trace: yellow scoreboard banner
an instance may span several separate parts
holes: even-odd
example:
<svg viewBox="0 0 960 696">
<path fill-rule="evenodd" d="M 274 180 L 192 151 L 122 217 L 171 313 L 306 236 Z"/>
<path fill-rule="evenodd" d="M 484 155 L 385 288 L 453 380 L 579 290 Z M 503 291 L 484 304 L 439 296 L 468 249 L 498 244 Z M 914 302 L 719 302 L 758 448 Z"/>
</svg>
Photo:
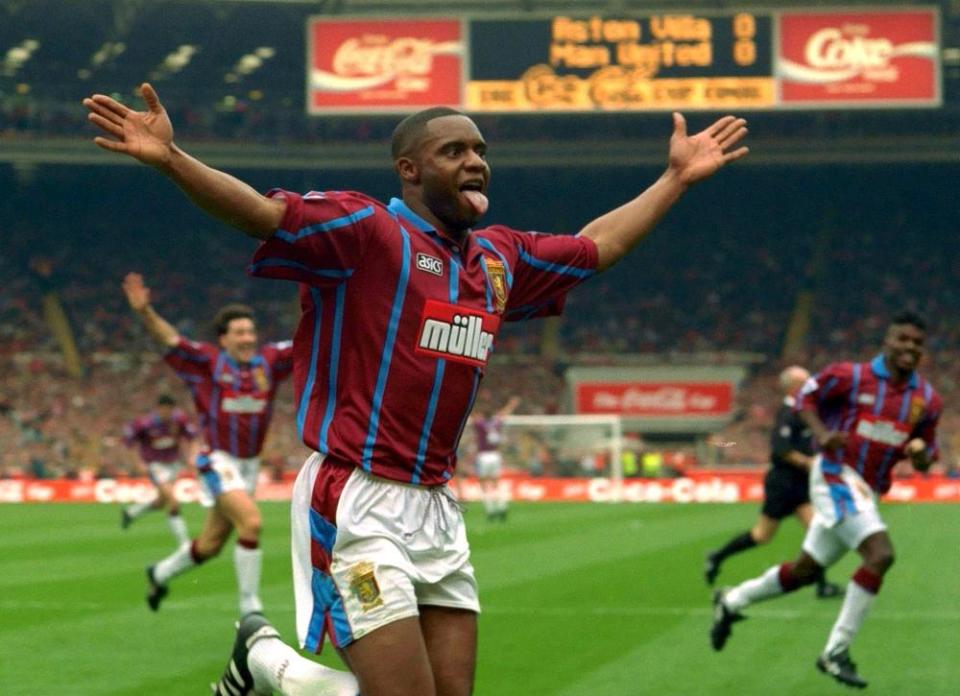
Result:
<svg viewBox="0 0 960 696">
<path fill-rule="evenodd" d="M 636 17 L 555 17 L 547 19 L 498 20 L 473 19 L 470 23 L 470 65 L 464 98 L 467 110 L 507 112 L 769 108 L 777 103 L 777 90 L 772 68 L 772 16 L 747 12 L 720 14 L 679 13 Z"/>
</svg>

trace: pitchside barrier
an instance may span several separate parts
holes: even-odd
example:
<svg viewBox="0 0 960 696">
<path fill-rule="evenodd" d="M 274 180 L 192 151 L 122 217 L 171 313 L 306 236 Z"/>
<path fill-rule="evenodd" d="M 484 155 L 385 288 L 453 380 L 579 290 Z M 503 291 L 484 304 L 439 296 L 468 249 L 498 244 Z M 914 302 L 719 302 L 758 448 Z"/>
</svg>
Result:
<svg viewBox="0 0 960 696">
<path fill-rule="evenodd" d="M 591 478 L 576 477 L 572 478 L 538 477 L 523 473 L 510 472 L 498 483 L 511 501 L 625 503 L 736 503 L 762 500 L 762 471 L 691 470 L 681 477 L 664 479 L 614 479 L 600 476 Z M 147 478 L 119 478 L 88 481 L 11 479 L 0 480 L 0 503 L 74 502 L 79 503 L 126 503 L 151 501 L 155 496 L 155 489 Z M 960 503 L 960 479 L 937 475 L 915 476 L 898 479 L 884 499 L 890 502 L 927 502 Z M 292 473 L 279 482 L 263 475 L 257 489 L 257 498 L 261 500 L 284 501 L 290 499 L 294 477 Z M 177 480 L 173 488 L 180 503 L 198 502 L 198 482 L 188 475 Z M 453 485 L 462 501 L 480 500 L 480 484 L 472 477 L 456 478 Z"/>
</svg>

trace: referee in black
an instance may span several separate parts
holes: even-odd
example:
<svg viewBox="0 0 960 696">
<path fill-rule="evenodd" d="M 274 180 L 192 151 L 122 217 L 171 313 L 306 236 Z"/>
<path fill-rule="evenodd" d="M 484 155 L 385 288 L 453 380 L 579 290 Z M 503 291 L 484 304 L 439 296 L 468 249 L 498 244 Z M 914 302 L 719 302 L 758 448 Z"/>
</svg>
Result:
<svg viewBox="0 0 960 696">
<path fill-rule="evenodd" d="M 760 515 L 752 528 L 732 538 L 722 547 L 707 554 L 705 565 L 705 577 L 708 584 L 713 585 L 720 571 L 723 561 L 730 556 L 769 542 L 775 535 L 782 520 L 794 513 L 804 526 L 808 527 L 814 513 L 809 496 L 808 476 L 814 453 L 812 433 L 794 412 L 795 399 L 794 395 L 809 377 L 809 372 L 802 367 L 794 365 L 783 370 L 778 378 L 784 398 L 777 413 L 775 426 L 771 435 L 771 466 L 764 479 L 764 501 Z M 816 594 L 819 599 L 840 596 L 840 587 L 828 582 L 822 574 L 816 582 Z"/>
</svg>

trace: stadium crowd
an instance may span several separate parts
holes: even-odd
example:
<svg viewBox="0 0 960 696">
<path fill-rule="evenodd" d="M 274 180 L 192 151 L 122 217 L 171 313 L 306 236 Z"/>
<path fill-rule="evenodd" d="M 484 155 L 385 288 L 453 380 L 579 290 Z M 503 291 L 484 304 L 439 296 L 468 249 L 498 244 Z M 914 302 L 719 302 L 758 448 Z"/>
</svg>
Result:
<svg viewBox="0 0 960 696">
<path fill-rule="evenodd" d="M 726 188 L 708 186 L 697 192 L 697 206 L 680 206 L 628 260 L 590 283 L 590 292 L 572 293 L 558 328 L 542 321 L 507 325 L 485 383 L 492 394 L 518 394 L 523 400 L 519 413 L 559 413 L 568 409 L 562 369 L 575 360 L 615 365 L 620 354 L 654 354 L 675 363 L 694 353 L 715 361 L 750 352 L 758 362 L 738 395 L 737 417 L 717 439 L 739 445 L 719 452 L 727 463 L 766 463 L 768 433 L 777 402 L 775 375 L 786 362 L 798 362 L 816 371 L 830 361 L 871 357 L 890 314 L 905 306 L 919 311 L 931 322 L 926 373 L 944 396 L 947 406 L 941 431 L 950 468 L 959 452 L 960 322 L 957 315 L 960 263 L 950 248 L 950 231 L 943 228 L 943 181 L 934 167 L 898 175 L 891 186 L 889 171 L 875 175 L 860 168 L 839 169 L 822 189 L 814 211 L 808 202 L 759 186 L 749 207 L 723 206 Z M 144 171 L 135 169 L 43 168 L 29 176 L 0 168 L 0 184 L 12 194 L 0 200 L 6 243 L 0 269 L 0 441 L 17 445 L 0 450 L 0 474 L 92 475 L 131 470 L 136 461 L 118 442 L 123 422 L 150 409 L 159 391 L 168 389 L 188 408 L 187 395 L 159 363 L 159 352 L 127 308 L 119 283 L 126 271 L 141 271 L 154 290 L 154 303 L 186 336 L 211 341 L 210 320 L 216 308 L 232 300 L 250 303 L 257 311 L 261 340 L 280 340 L 291 336 L 298 310 L 294 286 L 250 279 L 242 274 L 256 243 L 211 226 L 160 185 L 143 186 Z M 491 216 L 526 229 L 576 230 L 591 214 L 575 196 L 555 197 L 549 207 L 527 206 L 558 187 L 575 189 L 582 171 L 555 171 L 546 181 L 539 171 L 520 169 L 501 177 L 526 194 L 516 201 L 493 190 Z M 43 296 L 57 295 L 70 321 L 87 374 L 77 379 L 65 377 L 56 339 L 43 314 Z M 305 452 L 296 440 L 289 386 L 284 389 L 267 454 L 281 464 L 299 465 Z M 633 181 L 644 176 L 612 170 L 593 173 L 598 182 L 590 206 L 602 209 L 626 197 Z M 805 339 L 784 357 L 784 337 L 803 291 L 811 293 Z M 768 173 L 731 170 L 732 186 L 750 188 Z M 350 184 L 389 197 L 393 184 L 388 180 Z M 797 184 L 814 191 L 817 172 L 791 173 Z M 71 195 L 81 185 L 108 192 L 103 199 Z M 703 209 L 724 211 L 711 227 L 697 220 Z M 171 206 L 177 227 L 164 227 L 154 220 L 169 219 Z M 311 184 L 298 179 L 283 186 L 307 189 Z M 164 242 L 169 235 L 183 235 L 183 245 Z M 781 220 L 791 220 L 789 230 L 778 229 Z"/>
</svg>

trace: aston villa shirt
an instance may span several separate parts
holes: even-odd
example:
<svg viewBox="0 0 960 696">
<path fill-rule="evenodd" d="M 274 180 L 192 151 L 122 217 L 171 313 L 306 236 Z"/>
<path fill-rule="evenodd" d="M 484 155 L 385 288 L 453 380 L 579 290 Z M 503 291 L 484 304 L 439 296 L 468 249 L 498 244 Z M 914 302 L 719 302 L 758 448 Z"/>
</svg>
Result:
<svg viewBox="0 0 960 696">
<path fill-rule="evenodd" d="M 279 383 L 292 372 L 292 343 L 288 341 L 263 345 L 250 363 L 239 363 L 213 344 L 190 341 L 181 337 L 180 342 L 166 354 L 165 361 L 172 366 L 191 391 L 205 440 L 211 449 L 224 451 L 243 459 L 260 455 L 272 415 L 273 401 Z"/>
<path fill-rule="evenodd" d="M 313 192 L 303 195 L 277 190 L 268 195 L 286 200 L 287 208 L 279 230 L 256 251 L 250 270 L 251 275 L 299 281 L 302 313 L 294 341 L 294 372 L 298 429 L 305 444 L 338 464 L 359 466 L 373 475 L 414 484 L 438 485 L 450 478 L 456 463 L 456 449 L 502 322 L 560 313 L 566 292 L 594 274 L 598 259 L 595 243 L 584 237 L 519 232 L 499 225 L 469 232 L 461 246 L 443 235 L 396 198 L 387 206 L 363 194 L 351 192 Z"/>
</svg>

